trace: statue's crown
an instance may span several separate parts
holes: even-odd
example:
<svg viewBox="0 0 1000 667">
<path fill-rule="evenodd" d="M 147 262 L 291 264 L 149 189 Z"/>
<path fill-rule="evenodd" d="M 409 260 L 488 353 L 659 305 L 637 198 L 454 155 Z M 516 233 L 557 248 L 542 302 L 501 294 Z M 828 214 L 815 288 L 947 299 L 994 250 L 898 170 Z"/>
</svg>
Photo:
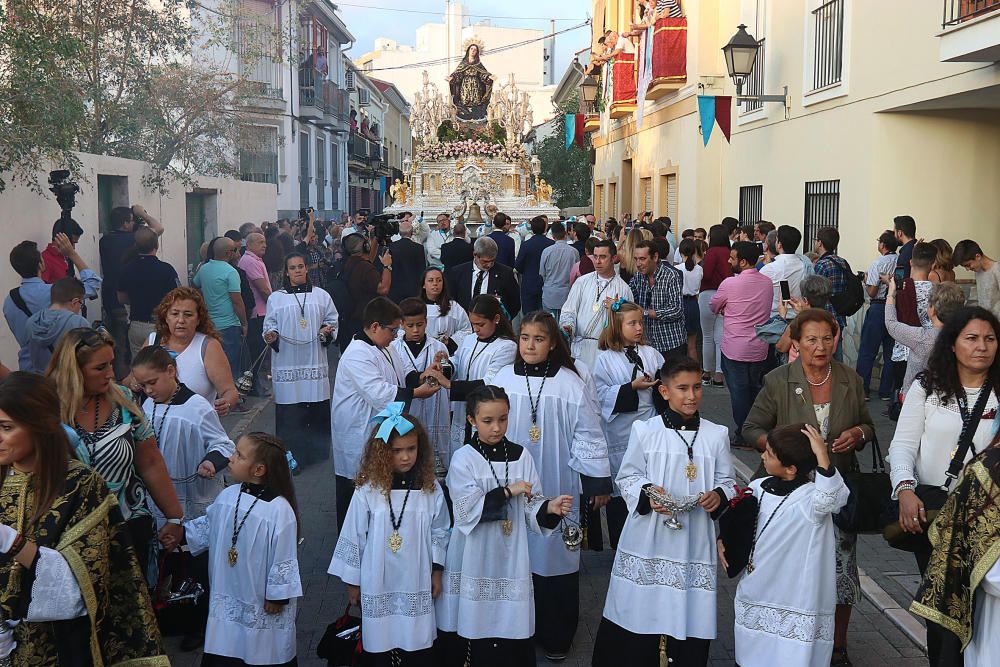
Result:
<svg viewBox="0 0 1000 667">
<path fill-rule="evenodd" d="M 484 49 L 484 43 L 479 37 L 474 36 L 465 40 L 462 45 L 462 53 L 463 57 L 467 52 L 470 46 L 475 45 L 478 47 L 480 57 L 482 56 Z"/>
</svg>

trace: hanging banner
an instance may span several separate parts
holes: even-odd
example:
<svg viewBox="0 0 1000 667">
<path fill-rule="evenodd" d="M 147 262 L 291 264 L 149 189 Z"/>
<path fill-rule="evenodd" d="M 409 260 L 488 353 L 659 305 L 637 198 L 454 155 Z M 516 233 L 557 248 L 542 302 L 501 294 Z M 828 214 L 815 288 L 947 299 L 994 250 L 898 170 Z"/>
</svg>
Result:
<svg viewBox="0 0 1000 667">
<path fill-rule="evenodd" d="M 574 141 L 576 127 L 576 114 L 565 114 L 564 122 L 565 134 L 565 149 L 567 152 Z"/>
<path fill-rule="evenodd" d="M 707 147 L 716 119 L 716 107 L 715 98 L 712 96 L 699 95 L 697 99 L 703 139 L 703 144 Z"/>
<path fill-rule="evenodd" d="M 584 140 L 585 134 L 584 127 L 586 118 L 584 114 L 575 114 L 575 141 L 580 149 L 584 150 Z"/>
<path fill-rule="evenodd" d="M 727 142 L 730 142 L 731 130 L 732 96 L 715 96 L 715 116 L 720 128 L 723 132 Z"/>
</svg>

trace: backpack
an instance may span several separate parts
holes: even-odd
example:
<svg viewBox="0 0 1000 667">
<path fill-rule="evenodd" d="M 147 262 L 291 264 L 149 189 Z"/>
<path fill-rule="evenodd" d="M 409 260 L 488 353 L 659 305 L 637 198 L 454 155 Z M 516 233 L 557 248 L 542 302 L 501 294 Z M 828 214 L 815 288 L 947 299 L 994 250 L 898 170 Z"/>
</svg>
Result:
<svg viewBox="0 0 1000 667">
<path fill-rule="evenodd" d="M 843 291 L 832 296 L 830 302 L 836 312 L 845 318 L 853 315 L 861 309 L 865 301 L 865 290 L 859 277 L 853 273 L 848 262 L 841 257 L 837 256 L 832 259 L 843 274 L 845 287 Z"/>
<path fill-rule="evenodd" d="M 256 305 L 256 301 L 249 280 L 245 271 L 238 267 L 234 267 L 237 271 L 240 279 L 241 295 L 244 305 L 247 318 L 249 319 L 253 317 L 253 311 Z"/>
</svg>

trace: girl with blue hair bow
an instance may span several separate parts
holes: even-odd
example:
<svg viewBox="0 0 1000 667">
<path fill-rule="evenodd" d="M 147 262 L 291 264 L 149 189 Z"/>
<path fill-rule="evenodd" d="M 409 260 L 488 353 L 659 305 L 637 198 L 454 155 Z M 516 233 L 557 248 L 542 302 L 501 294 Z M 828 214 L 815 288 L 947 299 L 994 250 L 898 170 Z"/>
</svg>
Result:
<svg viewBox="0 0 1000 667">
<path fill-rule="evenodd" d="M 435 478 L 433 449 L 426 431 L 419 421 L 404 411 L 404 402 L 393 402 L 372 420 L 378 422 L 367 442 L 355 483 L 356 488 L 327 573 L 341 578 L 347 586 L 350 604 L 360 604 L 362 615 L 362 641 L 366 663 L 372 665 L 435 666 L 432 647 L 436 637 L 436 623 L 433 600 L 441 593 L 441 579 L 450 535 L 450 518 L 442 488 Z"/>
</svg>

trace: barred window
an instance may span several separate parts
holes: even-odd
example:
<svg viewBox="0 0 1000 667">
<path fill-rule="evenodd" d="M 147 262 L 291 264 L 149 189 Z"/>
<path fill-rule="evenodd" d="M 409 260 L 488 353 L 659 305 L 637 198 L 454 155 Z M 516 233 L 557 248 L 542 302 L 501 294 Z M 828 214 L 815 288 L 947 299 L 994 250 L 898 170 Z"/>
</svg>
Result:
<svg viewBox="0 0 1000 667">
<path fill-rule="evenodd" d="M 839 227 L 839 180 L 828 180 L 805 183 L 805 201 L 803 245 L 803 252 L 809 251 L 815 241 L 818 230 L 824 227 Z"/>
<path fill-rule="evenodd" d="M 741 223 L 755 223 L 762 220 L 762 185 L 740 186 L 739 197 L 739 219 Z"/>
<path fill-rule="evenodd" d="M 765 41 L 763 38 L 758 41 L 759 48 L 750 74 L 745 80 L 743 86 L 744 95 L 751 97 L 764 95 L 765 51 Z M 743 113 L 748 113 L 759 110 L 763 108 L 763 103 L 759 100 L 749 100 L 741 102 Z"/>
<path fill-rule="evenodd" d="M 829 0 L 811 12 L 814 18 L 813 41 L 813 79 L 811 89 L 816 90 L 839 83 L 842 78 L 844 23 L 844 0 Z"/>
<path fill-rule="evenodd" d="M 254 182 L 278 184 L 278 129 L 273 126 L 248 125 L 241 128 L 238 151 L 240 175 L 241 180 Z"/>
</svg>

